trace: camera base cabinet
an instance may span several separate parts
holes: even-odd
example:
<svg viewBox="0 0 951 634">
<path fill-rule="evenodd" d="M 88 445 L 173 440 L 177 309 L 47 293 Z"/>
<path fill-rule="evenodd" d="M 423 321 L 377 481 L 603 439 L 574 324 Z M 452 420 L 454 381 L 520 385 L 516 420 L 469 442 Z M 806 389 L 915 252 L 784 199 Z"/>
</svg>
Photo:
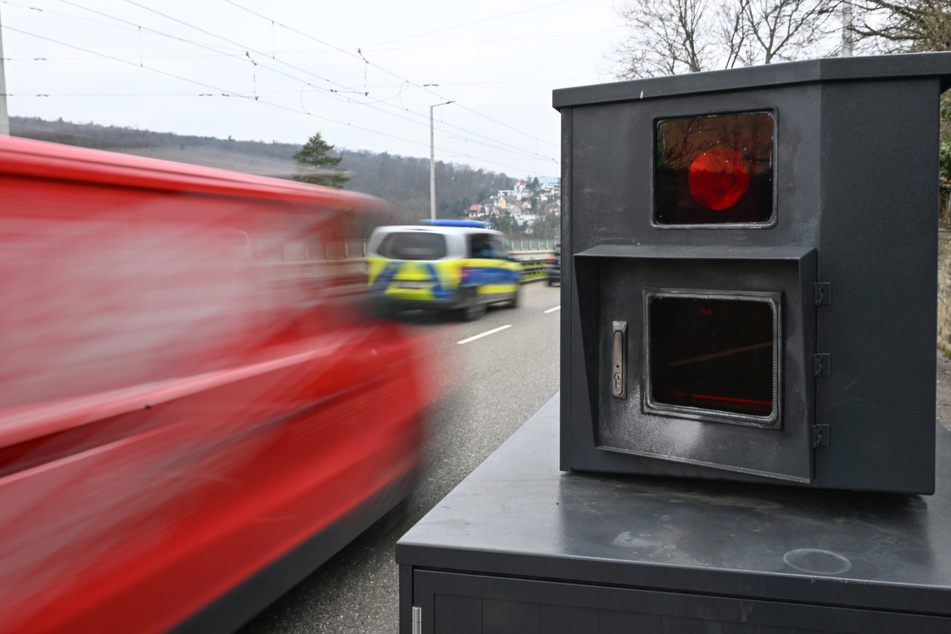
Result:
<svg viewBox="0 0 951 634">
<path fill-rule="evenodd" d="M 951 624 L 951 433 L 937 425 L 937 493 L 931 496 L 813 490 L 786 486 L 558 471 L 559 408 L 557 395 L 398 542 L 395 556 L 400 567 L 400 633 L 510 633 L 718 632 L 755 633 L 846 632 L 950 632 Z"/>
</svg>

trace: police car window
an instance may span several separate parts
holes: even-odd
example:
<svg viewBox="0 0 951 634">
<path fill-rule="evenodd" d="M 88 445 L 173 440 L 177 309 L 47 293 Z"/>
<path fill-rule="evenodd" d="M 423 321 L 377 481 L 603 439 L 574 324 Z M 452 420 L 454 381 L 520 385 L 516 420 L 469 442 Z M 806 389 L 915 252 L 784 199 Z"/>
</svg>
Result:
<svg viewBox="0 0 951 634">
<path fill-rule="evenodd" d="M 509 245 L 507 241 L 497 236 L 492 236 L 491 240 L 494 252 L 494 257 L 498 259 L 507 259 L 509 255 Z"/>
<path fill-rule="evenodd" d="M 493 246 L 492 238 L 491 234 L 485 234 L 475 233 L 469 235 L 470 251 L 471 257 L 475 259 L 487 259 L 496 257 Z"/>
<path fill-rule="evenodd" d="M 444 258 L 447 254 L 445 237 L 441 234 L 425 232 L 396 232 L 386 236 L 380 245 L 379 252 L 382 257 L 393 259 L 408 260 L 434 260 Z"/>
</svg>

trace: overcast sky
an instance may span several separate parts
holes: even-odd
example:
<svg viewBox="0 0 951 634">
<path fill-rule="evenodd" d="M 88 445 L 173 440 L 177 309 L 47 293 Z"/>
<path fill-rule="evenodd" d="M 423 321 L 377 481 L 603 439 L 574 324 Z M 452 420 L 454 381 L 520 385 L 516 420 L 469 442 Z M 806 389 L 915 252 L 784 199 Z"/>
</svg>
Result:
<svg viewBox="0 0 951 634">
<path fill-rule="evenodd" d="M 429 106 L 454 101 L 434 108 L 436 159 L 519 176 L 559 176 L 559 115 L 551 106 L 552 89 L 610 81 L 604 55 L 624 36 L 609 0 L 482 0 L 475 2 L 408 0 L 350 0 L 334 3 L 316 0 L 2 0 L 0 10 L 9 114 L 215 137 L 303 144 L 316 131 L 335 147 L 429 158 Z"/>
</svg>

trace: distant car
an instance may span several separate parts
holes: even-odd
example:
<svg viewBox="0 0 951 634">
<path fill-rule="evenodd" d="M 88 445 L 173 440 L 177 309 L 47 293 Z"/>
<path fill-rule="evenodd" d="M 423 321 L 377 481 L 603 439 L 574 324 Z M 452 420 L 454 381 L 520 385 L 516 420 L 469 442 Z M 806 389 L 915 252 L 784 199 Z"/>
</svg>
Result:
<svg viewBox="0 0 951 634">
<path fill-rule="evenodd" d="M 554 255 L 550 257 L 548 265 L 546 266 L 547 278 L 547 284 L 550 286 L 556 284 L 560 285 L 561 278 L 560 268 L 561 270 L 561 243 L 556 243 L 554 250 Z"/>
<path fill-rule="evenodd" d="M 504 235 L 481 222 L 442 220 L 419 225 L 387 226 L 375 229 L 368 242 L 369 285 L 379 307 L 384 313 L 412 309 L 457 310 L 465 321 L 479 319 L 489 304 L 502 303 L 515 308 L 519 303 L 523 266 L 510 254 Z"/>
</svg>

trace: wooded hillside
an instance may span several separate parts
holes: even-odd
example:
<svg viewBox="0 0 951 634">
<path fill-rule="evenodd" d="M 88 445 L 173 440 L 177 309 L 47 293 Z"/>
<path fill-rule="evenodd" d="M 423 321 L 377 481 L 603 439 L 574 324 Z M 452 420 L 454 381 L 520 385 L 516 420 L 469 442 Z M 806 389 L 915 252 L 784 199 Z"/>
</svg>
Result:
<svg viewBox="0 0 951 634">
<path fill-rule="evenodd" d="M 128 128 L 10 116 L 11 135 L 71 145 L 157 158 L 288 179 L 295 174 L 294 154 L 307 139 L 301 139 L 301 145 L 274 142 L 252 141 L 181 135 Z M 413 222 L 429 216 L 429 159 L 342 149 L 335 150 L 343 159 L 340 166 L 346 170 L 349 179 L 344 188 L 377 196 L 389 202 L 397 211 L 401 221 Z M 472 205 L 479 203 L 502 190 L 511 188 L 516 179 L 503 174 L 474 170 L 467 166 L 436 162 L 437 213 L 441 217 L 459 216 Z"/>
</svg>

